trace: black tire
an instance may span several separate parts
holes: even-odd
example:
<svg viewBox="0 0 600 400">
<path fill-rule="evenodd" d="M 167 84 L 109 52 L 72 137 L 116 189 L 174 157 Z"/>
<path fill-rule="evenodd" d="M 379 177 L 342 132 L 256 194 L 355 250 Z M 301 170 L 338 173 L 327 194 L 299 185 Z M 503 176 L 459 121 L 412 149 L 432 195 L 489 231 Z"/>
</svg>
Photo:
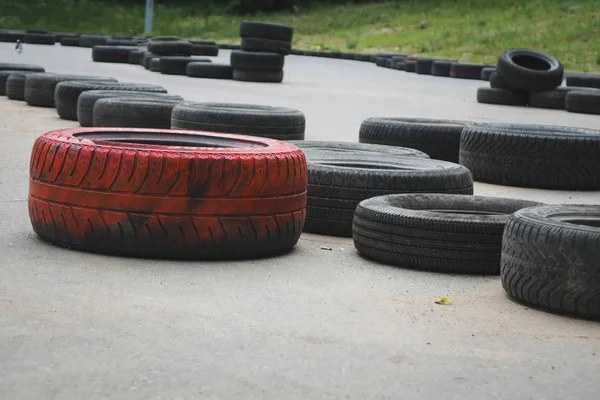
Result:
<svg viewBox="0 0 600 400">
<path fill-rule="evenodd" d="M 144 53 L 142 57 L 142 65 L 143 65 L 145 69 L 149 69 L 149 64 L 151 59 L 156 58 L 160 58 L 160 56 L 153 53 L 147 51 L 147 52 Z"/>
<path fill-rule="evenodd" d="M 579 75 L 568 76 L 566 79 L 566 86 L 584 87 L 595 88 L 600 89 L 600 74 L 583 74 Z"/>
<path fill-rule="evenodd" d="M 42 34 L 49 33 L 46 30 L 36 29 L 29 29 L 25 31 L 26 35 L 28 33 L 38 34 Z"/>
<path fill-rule="evenodd" d="M 190 40 L 191 43 L 195 45 L 200 45 L 213 46 L 217 46 L 216 42 L 212 41 L 196 40 Z"/>
<path fill-rule="evenodd" d="M 404 62 L 404 70 L 405 72 L 414 73 L 416 72 L 416 60 L 409 60 Z"/>
<path fill-rule="evenodd" d="M 77 119 L 81 126 L 86 127 L 93 127 L 93 108 L 97 100 L 105 98 L 136 98 L 166 100 L 173 100 L 184 101 L 181 96 L 162 93 L 135 91 L 113 90 L 92 90 L 88 91 L 82 92 L 77 101 Z"/>
<path fill-rule="evenodd" d="M 512 186 L 562 190 L 600 190 L 600 131 L 588 129 L 557 126 L 510 124 L 477 124 L 467 126 L 463 131 L 461 138 L 460 163 L 472 171 L 476 181 Z"/>
<path fill-rule="evenodd" d="M 574 91 L 594 92 L 596 90 L 591 89 L 572 87 L 557 87 L 557 88 L 549 91 L 537 92 L 531 92 L 529 99 L 529 106 L 539 108 L 553 109 L 566 110 L 566 97 L 569 92 Z M 596 101 L 598 104 L 599 113 L 600 111 L 600 96 L 598 96 Z M 596 94 L 600 95 L 600 90 L 598 90 Z"/>
<path fill-rule="evenodd" d="M 568 93 L 565 98 L 565 109 L 570 112 L 600 115 L 600 92 L 588 89 L 589 90 L 573 90 Z"/>
<path fill-rule="evenodd" d="M 432 70 L 433 62 L 437 60 L 438 59 L 432 58 L 418 58 L 416 61 L 415 67 L 415 71 L 417 74 L 426 75 L 430 75 L 432 74 Z"/>
<path fill-rule="evenodd" d="M 274 83 L 281 83 L 283 80 L 283 70 L 277 71 L 257 71 L 238 69 L 233 69 L 233 79 L 239 81 L 253 82 Z"/>
<path fill-rule="evenodd" d="M 134 50 L 129 52 L 128 59 L 128 63 L 131 64 L 137 65 L 141 65 L 143 60 L 143 56 L 146 52 L 146 50 L 144 49 L 137 49 L 139 50 Z"/>
<path fill-rule="evenodd" d="M 504 231 L 501 262 L 501 278 L 503 287 L 510 297 L 522 303 L 554 313 L 563 314 L 587 319 L 600 320 L 600 224 L 600 207 L 579 205 L 548 205 L 523 209 L 511 216 Z"/>
<path fill-rule="evenodd" d="M 275 53 L 253 52 L 241 51 L 235 50 L 231 52 L 230 62 L 231 60 L 231 66 L 235 69 L 253 70 L 262 71 L 280 71 L 284 65 L 284 58 L 281 54 Z"/>
<path fill-rule="evenodd" d="M 489 83 L 490 81 L 490 87 L 492 88 L 506 90 L 516 91 L 518 92 L 519 91 L 513 88 L 498 75 L 497 72 L 493 72 L 490 76 Z"/>
<path fill-rule="evenodd" d="M 197 58 L 181 56 L 164 56 L 160 58 L 160 62 L 159 66 L 161 74 L 180 75 L 186 75 L 186 69 L 187 65 L 191 62 L 201 62 L 210 63 L 211 61 L 206 58 Z"/>
<path fill-rule="evenodd" d="M 15 71 L 8 76 L 5 85 L 5 92 L 7 97 L 12 100 L 24 101 L 24 96 L 25 84 L 26 76 L 32 74 L 37 73 L 30 71 Z"/>
<path fill-rule="evenodd" d="M 459 121 L 424 119 L 386 118 L 367 118 L 361 125 L 359 132 L 359 143 L 365 143 L 406 147 L 419 150 L 427 154 L 432 158 L 457 163 L 459 159 L 460 142 L 461 132 L 468 122 Z"/>
<path fill-rule="evenodd" d="M 448 77 L 450 76 L 450 72 L 451 64 L 456 61 L 437 60 L 432 63 L 432 75 L 437 76 Z"/>
<path fill-rule="evenodd" d="M 366 54 L 357 54 L 359 53 L 355 54 L 354 58 L 356 61 L 365 62 L 370 62 L 371 56 L 372 55 Z"/>
<path fill-rule="evenodd" d="M 403 62 L 397 61 L 395 64 L 395 69 L 398 70 L 404 71 L 405 69 L 405 62 Z"/>
<path fill-rule="evenodd" d="M 54 35 L 55 41 L 56 43 L 60 43 L 63 38 L 79 39 L 80 34 L 72 33 L 56 33 L 55 31 Z"/>
<path fill-rule="evenodd" d="M 349 154 L 352 155 L 372 155 L 376 156 L 382 154 L 401 157 L 409 157 L 430 158 L 427 154 L 415 149 L 403 147 L 358 143 L 327 141 L 315 141 L 293 140 L 287 140 L 288 143 L 293 144 L 312 157 L 318 157 L 324 155 L 337 155 L 341 156 Z"/>
<path fill-rule="evenodd" d="M 26 71 L 4 70 L 0 70 L 0 95 L 6 95 L 6 84 L 9 76 L 14 73 L 17 72 L 28 72 Z"/>
<path fill-rule="evenodd" d="M 79 97 L 83 92 L 91 90 L 111 90 L 134 91 L 142 91 L 158 93 L 168 93 L 164 87 L 152 84 L 130 83 L 108 82 L 70 81 L 57 83 L 55 90 L 55 104 L 59 118 L 77 121 L 77 106 Z"/>
<path fill-rule="evenodd" d="M 200 78 L 221 79 L 233 79 L 233 70 L 231 66 L 226 64 L 218 64 L 198 62 L 192 62 L 187 64 L 186 69 L 186 75 L 190 77 Z"/>
<path fill-rule="evenodd" d="M 564 69 L 562 65 L 556 58 L 541 52 L 525 49 L 510 49 L 501 54 L 497 63 L 497 74 L 512 87 L 520 90 L 533 91 L 538 91 L 551 90 L 561 85 L 563 79 Z"/>
<path fill-rule="evenodd" d="M 158 57 L 154 58 L 151 58 L 149 62 L 149 67 L 148 69 L 153 72 L 160 72 L 160 58 Z"/>
<path fill-rule="evenodd" d="M 219 50 L 219 48 L 215 45 L 197 44 L 193 44 L 192 47 L 192 55 L 214 56 L 218 56 Z"/>
<path fill-rule="evenodd" d="M 158 36 L 156 37 L 150 38 L 150 41 L 179 41 L 180 39 L 179 37 L 175 36 Z"/>
<path fill-rule="evenodd" d="M 0 71 L 28 71 L 41 72 L 45 72 L 45 69 L 41 66 L 28 64 L 10 63 L 0 63 Z"/>
<path fill-rule="evenodd" d="M 99 35 L 81 35 L 79 38 L 79 45 L 80 47 L 91 48 L 98 45 L 105 45 L 108 39 L 108 37 Z"/>
<path fill-rule="evenodd" d="M 348 237 L 352 237 L 352 222 L 355 210 L 360 201 L 379 195 L 401 193 L 430 193 L 473 194 L 473 184 L 471 173 L 465 168 L 459 165 L 443 161 L 414 157 L 399 157 L 382 154 L 372 155 L 352 155 L 346 154 L 339 156 L 323 155 L 318 159 L 311 157 L 308 153 L 308 188 L 306 232 Z"/>
<path fill-rule="evenodd" d="M 148 51 L 161 56 L 191 56 L 192 52 L 192 44 L 187 41 L 153 41 L 148 42 Z"/>
<path fill-rule="evenodd" d="M 107 46 L 136 46 L 140 45 L 138 40 L 126 39 L 109 39 L 105 42 Z"/>
<path fill-rule="evenodd" d="M 485 81 L 489 81 L 492 74 L 496 72 L 496 67 L 486 67 L 482 69 L 481 75 L 481 79 Z"/>
<path fill-rule="evenodd" d="M 492 88 L 482 87 L 477 89 L 477 102 L 481 103 L 501 105 L 525 106 L 529 103 L 529 96 L 528 92 L 519 92 Z"/>
<path fill-rule="evenodd" d="M 28 76 L 25 83 L 25 91 L 24 98 L 28 105 L 42 107 L 55 107 L 54 96 L 55 88 L 57 84 L 63 81 L 71 81 L 75 80 L 80 81 L 95 81 L 117 82 L 117 80 L 111 77 L 107 77 L 86 75 L 72 75 L 48 73 L 37 73 Z"/>
<path fill-rule="evenodd" d="M 268 39 L 258 38 L 254 38 L 251 37 L 247 38 L 243 38 L 241 42 L 241 50 L 249 52 L 257 52 L 276 53 L 284 55 L 290 54 L 291 50 L 291 43 Z"/>
<path fill-rule="evenodd" d="M 20 31 L 2 31 L 4 32 L 0 32 L 0 42 L 9 42 L 13 43 L 17 41 L 17 40 L 24 41 L 25 37 L 25 33 Z"/>
<path fill-rule="evenodd" d="M 95 62 L 127 63 L 129 63 L 129 54 L 133 51 L 137 51 L 138 47 L 114 46 L 94 46 L 92 49 L 92 60 Z"/>
<path fill-rule="evenodd" d="M 470 79 L 481 80 L 481 75 L 483 68 L 490 67 L 487 65 L 455 62 L 450 65 L 450 77 L 460 79 Z"/>
<path fill-rule="evenodd" d="M 293 27 L 283 25 L 257 22 L 245 21 L 240 24 L 240 35 L 243 39 L 248 37 L 269 39 L 287 42 L 291 42 L 293 35 Z"/>
<path fill-rule="evenodd" d="M 62 37 L 60 40 L 60 42 L 61 46 L 65 46 L 78 47 L 79 45 L 79 37 Z"/>
<path fill-rule="evenodd" d="M 49 33 L 25 33 L 25 43 L 31 44 L 48 45 L 55 45 L 55 38 L 53 34 Z"/>
<path fill-rule="evenodd" d="M 503 231 L 510 214 L 527 207 L 535 206 L 541 204 L 535 202 L 503 198 L 462 195 L 438 194 L 410 194 L 398 195 L 394 194 L 371 198 L 360 202 L 355 212 L 353 222 L 353 236 L 354 246 L 363 256 L 386 263 L 405 267 L 438 272 L 489 275 L 499 275 Z"/>
<path fill-rule="evenodd" d="M 173 111 L 171 125 L 172 129 L 180 129 L 250 135 L 282 140 L 304 140 L 305 124 L 305 116 L 301 111 L 289 108 L 258 105 L 223 103 L 205 103 L 185 102 L 178 105 Z"/>
<path fill-rule="evenodd" d="M 169 129 L 171 121 L 171 114 L 174 107 L 182 101 L 176 100 L 149 99 L 135 98 L 105 98 L 96 100 L 93 109 L 93 123 L 94 127 L 125 127 L 144 128 Z"/>
</svg>

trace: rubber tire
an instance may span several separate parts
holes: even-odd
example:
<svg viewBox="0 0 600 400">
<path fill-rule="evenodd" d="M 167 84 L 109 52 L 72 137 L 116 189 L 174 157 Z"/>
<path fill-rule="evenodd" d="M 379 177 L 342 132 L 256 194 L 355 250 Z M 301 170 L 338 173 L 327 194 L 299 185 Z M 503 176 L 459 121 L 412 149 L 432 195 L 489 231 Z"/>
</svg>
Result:
<svg viewBox="0 0 600 400">
<path fill-rule="evenodd" d="M 28 64 L 10 63 L 0 63 L 0 71 L 28 71 L 41 72 L 45 72 L 45 69 L 41 66 Z"/>
<path fill-rule="evenodd" d="M 477 91 L 477 102 L 481 103 L 501 105 L 522 106 L 526 106 L 529 101 L 529 92 L 519 92 L 500 89 L 481 87 Z"/>
<path fill-rule="evenodd" d="M 284 65 L 284 57 L 283 55 L 276 53 L 252 52 L 233 50 L 230 57 L 231 66 L 235 69 L 266 71 L 278 71 L 282 69 Z"/>
<path fill-rule="evenodd" d="M 416 269 L 448 273 L 491 275 L 499 275 L 503 231 L 510 214 L 524 208 L 539 205 L 540 203 L 522 200 L 477 196 L 441 194 L 410 194 L 398 195 L 394 194 L 367 199 L 359 203 L 353 219 L 353 240 L 355 248 L 365 257 L 386 263 Z"/>
<path fill-rule="evenodd" d="M 372 57 L 368 54 L 362 54 L 356 53 L 354 56 L 354 60 L 362 62 L 370 62 L 370 57 Z"/>
<path fill-rule="evenodd" d="M 303 151 L 309 160 L 311 156 L 318 157 L 324 155 L 337 155 L 342 156 L 347 154 L 354 155 L 378 155 L 383 154 L 401 157 L 410 157 L 429 158 L 429 156 L 421 151 L 410 148 L 371 144 L 328 141 L 315 141 L 291 140 L 287 142 L 293 144 Z"/>
<path fill-rule="evenodd" d="M 180 38 L 176 36 L 158 36 L 156 37 L 150 38 L 149 42 L 150 41 L 180 41 Z"/>
<path fill-rule="evenodd" d="M 568 76 L 566 79 L 566 85 L 569 86 L 582 87 L 586 87 L 600 89 L 600 74 L 581 74 L 583 75 Z"/>
<path fill-rule="evenodd" d="M 353 215 L 360 201 L 380 195 L 400 193 L 430 193 L 473 194 L 473 181 L 470 172 L 462 166 L 443 161 L 414 157 L 401 157 L 382 154 L 373 155 L 323 155 L 321 159 L 310 157 L 308 161 L 309 179 L 308 184 L 307 217 L 304 231 L 315 233 L 336 236 L 351 237 Z"/>
<path fill-rule="evenodd" d="M 600 190 L 600 131 L 588 129 L 559 126 L 512 124 L 476 124 L 465 127 L 461 137 L 460 163 L 471 170 L 476 181 L 512 186 L 560 190 Z"/>
<path fill-rule="evenodd" d="M 155 57 L 157 58 L 151 58 L 149 62 L 149 67 L 148 69 L 153 72 L 160 72 L 160 57 Z"/>
<path fill-rule="evenodd" d="M 281 83 L 283 80 L 283 70 L 277 71 L 258 71 L 238 69 L 233 69 L 233 79 L 237 81 L 255 82 L 270 83 Z"/>
<path fill-rule="evenodd" d="M 93 127 L 125 127 L 138 128 L 169 129 L 171 121 L 171 114 L 174 107 L 182 101 L 178 100 L 168 100 L 153 98 L 105 98 L 96 100 L 93 109 Z"/>
<path fill-rule="evenodd" d="M 409 60 L 404 62 L 404 71 L 410 73 L 415 73 L 416 71 L 416 61 Z"/>
<path fill-rule="evenodd" d="M 508 90 L 518 92 L 523 92 L 513 88 L 506 82 L 495 72 L 490 75 L 489 83 L 490 81 L 490 87 L 496 89 Z"/>
<path fill-rule="evenodd" d="M 515 213 L 509 220 L 504 231 L 501 264 L 501 278 L 503 287 L 510 297 L 520 302 L 549 312 L 596 320 L 600 320 L 600 208 L 596 206 L 568 205 L 549 205 L 524 209 Z M 576 221 L 587 220 L 596 226 L 582 225 Z"/>
<path fill-rule="evenodd" d="M 195 45 L 201 45 L 212 46 L 216 46 L 218 47 L 215 41 L 196 40 L 190 40 L 191 43 Z"/>
<path fill-rule="evenodd" d="M 258 38 L 249 37 L 247 38 L 242 38 L 241 43 L 241 50 L 249 52 L 257 52 L 276 53 L 284 55 L 289 55 L 291 51 L 291 43 L 274 40 Z"/>
<path fill-rule="evenodd" d="M 136 51 L 138 47 L 112 46 L 105 45 L 103 46 L 94 46 L 92 49 L 92 60 L 95 62 L 125 63 L 129 63 L 129 55 L 132 51 Z"/>
<path fill-rule="evenodd" d="M 131 64 L 136 65 L 141 65 L 143 60 L 143 56 L 146 52 L 146 50 L 144 49 L 140 49 L 138 50 L 134 50 L 130 52 L 129 51 L 127 63 Z"/>
<path fill-rule="evenodd" d="M 564 69 L 562 64 L 556 58 L 544 53 L 527 49 L 509 49 L 501 54 L 498 59 L 497 66 L 497 74 L 513 88 L 526 91 L 538 91 L 551 90 L 561 85 L 563 80 Z M 536 64 L 541 65 L 543 64 L 548 66 L 549 70 L 538 70 L 522 65 L 525 57 L 528 65 L 533 59 Z"/>
<path fill-rule="evenodd" d="M 106 45 L 109 46 L 126 46 L 130 47 L 132 46 L 136 46 L 140 45 L 138 40 L 128 39 L 114 39 L 112 38 L 107 40 Z"/>
<path fill-rule="evenodd" d="M 108 37 L 99 35 L 81 35 L 79 38 L 79 45 L 80 47 L 91 48 L 98 45 L 105 45 L 108 39 Z"/>
<path fill-rule="evenodd" d="M 596 90 L 591 89 L 572 87 L 561 87 L 548 91 L 538 92 L 531 92 L 529 96 L 529 106 L 538 108 L 566 110 L 566 97 L 569 92 L 578 90 L 576 91 L 592 92 Z M 600 90 L 596 93 L 600 95 Z M 599 104 L 599 113 L 600 111 L 600 102 Z M 597 100 L 600 100 L 599 96 Z"/>
<path fill-rule="evenodd" d="M 293 249 L 301 234 L 305 215 L 307 172 L 305 157 L 300 150 L 286 143 L 257 138 L 207 133 L 125 129 L 86 129 L 78 128 L 50 132 L 38 138 L 34 144 L 30 165 L 29 213 L 34 231 L 44 240 L 67 248 L 126 256 L 186 259 L 235 259 L 266 256 L 287 252 Z M 103 141 L 103 136 L 130 138 L 152 134 L 160 141 L 153 145 L 128 144 L 125 148 L 113 141 Z M 162 144 L 175 135 L 175 145 L 183 137 L 199 137 L 203 144 L 193 146 L 170 148 Z M 86 131 L 88 137 L 78 138 L 72 135 Z M 88 138 L 95 132 L 97 139 Z"/>
<path fill-rule="evenodd" d="M 450 77 L 460 79 L 468 79 L 481 80 L 481 76 L 483 68 L 489 67 L 489 65 L 477 64 L 465 63 L 455 62 L 450 65 Z"/>
<path fill-rule="evenodd" d="M 25 83 L 25 87 L 24 98 L 28 105 L 40 107 L 55 107 L 54 96 L 55 89 L 57 84 L 63 81 L 75 80 L 80 81 L 96 81 L 117 82 L 116 78 L 98 76 L 84 75 L 72 75 L 48 73 L 36 73 L 28 76 Z"/>
<path fill-rule="evenodd" d="M 187 41 L 150 41 L 147 46 L 149 51 L 160 56 L 191 56 L 192 52 L 192 44 Z"/>
<path fill-rule="evenodd" d="M 359 143 L 365 143 L 394 146 L 400 146 L 420 150 L 432 158 L 457 163 L 459 159 L 460 142 L 461 132 L 469 122 L 444 120 L 395 118 L 367 118 L 361 125 L 359 132 Z"/>
<path fill-rule="evenodd" d="M 248 104 L 183 102 L 173 109 L 171 125 L 172 129 L 180 129 L 215 132 L 258 136 L 281 140 L 304 140 L 305 124 L 305 116 L 301 111 L 289 108 Z"/>
<path fill-rule="evenodd" d="M 443 60 L 439 61 L 434 61 L 432 65 L 432 76 L 450 77 L 450 72 L 451 64 L 456 61 L 448 61 Z"/>
<path fill-rule="evenodd" d="M 158 93 L 168 93 L 164 87 L 152 84 L 130 83 L 108 82 L 70 81 L 61 82 L 56 85 L 54 96 L 55 98 L 54 102 L 59 116 L 62 119 L 77 121 L 77 106 L 79 97 L 83 92 L 91 90 L 111 90 L 134 91 L 142 91 Z"/>
<path fill-rule="evenodd" d="M 48 45 L 55 45 L 55 38 L 53 34 L 49 33 L 25 33 L 25 43 L 29 44 Z"/>
<path fill-rule="evenodd" d="M 5 91 L 7 98 L 13 100 L 24 101 L 25 80 L 27 75 L 37 73 L 32 71 L 15 71 L 8 76 L 5 85 Z"/>
<path fill-rule="evenodd" d="M 231 66 L 226 64 L 201 63 L 192 62 L 187 64 L 186 69 L 186 75 L 190 77 L 200 78 L 221 79 L 233 79 L 233 70 Z"/>
<path fill-rule="evenodd" d="M 142 58 L 142 65 L 143 65 L 145 69 L 149 69 L 149 64 L 151 59 L 156 58 L 160 58 L 160 56 L 150 52 L 145 52 Z"/>
<path fill-rule="evenodd" d="M 496 67 L 486 67 L 482 69 L 481 74 L 481 80 L 488 81 L 490 80 L 490 76 L 494 73 L 496 72 Z"/>
<path fill-rule="evenodd" d="M 437 60 L 438 59 L 432 58 L 418 58 L 415 65 L 415 71 L 417 74 L 426 75 L 430 75 L 432 74 L 432 70 L 433 62 Z"/>
<path fill-rule="evenodd" d="M 219 50 L 219 49 L 216 45 L 198 44 L 193 43 L 192 48 L 192 55 L 214 56 L 218 56 Z"/>
<path fill-rule="evenodd" d="M 565 109 L 570 112 L 600 115 L 600 93 L 595 90 L 587 89 L 589 90 L 573 90 L 568 93 L 565 98 Z"/>
<path fill-rule="evenodd" d="M 6 84 L 9 76 L 14 73 L 17 72 L 27 72 L 29 71 L 8 70 L 0 70 L 0 95 L 6 96 Z"/>
<path fill-rule="evenodd" d="M 205 63 L 211 63 L 211 60 L 207 58 L 192 57 L 178 56 L 164 56 L 160 58 L 160 70 L 161 74 L 178 75 L 186 75 L 186 69 L 188 64 L 192 62 Z"/>
<path fill-rule="evenodd" d="M 291 42 L 293 35 L 293 28 L 289 26 L 268 23 L 245 21 L 240 24 L 240 37 L 245 38 L 252 37 L 276 40 L 286 42 Z"/>
<path fill-rule="evenodd" d="M 14 43 L 18 40 L 24 41 L 25 39 L 25 33 L 20 31 L 0 31 L 0 42 L 7 42 Z"/>
<path fill-rule="evenodd" d="M 62 37 L 60 40 L 61 47 L 62 46 L 79 47 L 79 41 L 80 41 L 79 37 Z"/>
</svg>

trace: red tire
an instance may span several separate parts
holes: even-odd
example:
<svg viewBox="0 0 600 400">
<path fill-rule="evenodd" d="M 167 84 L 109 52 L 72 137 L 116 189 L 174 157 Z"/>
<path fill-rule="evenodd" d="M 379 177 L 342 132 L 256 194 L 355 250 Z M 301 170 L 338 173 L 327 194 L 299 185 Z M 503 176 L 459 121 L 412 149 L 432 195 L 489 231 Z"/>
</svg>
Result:
<svg viewBox="0 0 600 400">
<path fill-rule="evenodd" d="M 33 147 L 30 166 L 29 211 L 34 231 L 45 240 L 61 246 L 95 252 L 134 256 L 185 259 L 254 257 L 280 253 L 290 250 L 297 242 L 302 231 L 305 217 L 307 178 L 307 166 L 304 154 L 293 145 L 265 138 L 188 131 L 118 128 L 80 128 L 51 131 L 38 138 Z"/>
</svg>

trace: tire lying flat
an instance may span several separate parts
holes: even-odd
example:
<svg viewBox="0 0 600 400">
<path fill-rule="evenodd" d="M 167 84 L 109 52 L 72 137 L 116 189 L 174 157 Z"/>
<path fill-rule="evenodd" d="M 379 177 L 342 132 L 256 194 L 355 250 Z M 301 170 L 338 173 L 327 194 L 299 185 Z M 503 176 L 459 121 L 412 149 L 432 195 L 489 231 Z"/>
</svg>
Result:
<svg viewBox="0 0 600 400">
<path fill-rule="evenodd" d="M 153 98 L 103 98 L 96 101 L 93 107 L 93 123 L 94 127 L 126 127 L 139 128 L 170 129 L 172 109 L 182 101 L 178 100 L 172 100 Z"/>
<path fill-rule="evenodd" d="M 466 127 L 461 135 L 460 163 L 472 171 L 476 181 L 512 186 L 562 190 L 600 190 L 600 131 L 588 129 L 557 126 L 510 124 L 474 124 Z"/>
<path fill-rule="evenodd" d="M 10 63 L 0 63 L 0 71 L 26 71 L 45 72 L 45 69 L 41 66 L 28 64 Z"/>
<path fill-rule="evenodd" d="M 361 125 L 359 132 L 359 142 L 364 143 L 399 146 L 417 149 L 429 155 L 430 158 L 454 162 L 458 162 L 459 156 L 461 131 L 469 122 L 459 121 L 425 119 L 391 118 L 367 118 Z"/>
<path fill-rule="evenodd" d="M 273 71 L 280 71 L 284 66 L 284 58 L 281 54 L 273 53 L 258 52 L 254 53 L 250 52 L 233 50 L 230 57 L 231 65 L 234 69 L 254 70 Z"/>
<path fill-rule="evenodd" d="M 139 47 L 127 46 L 114 46 L 106 45 L 104 46 L 94 46 L 92 49 L 92 60 L 95 62 L 125 63 L 129 63 L 129 56 L 131 52 L 139 50 Z"/>
<path fill-rule="evenodd" d="M 430 158 L 427 154 L 415 149 L 403 147 L 372 144 L 357 143 L 328 141 L 314 141 L 295 140 L 287 142 L 293 144 L 306 153 L 311 155 L 311 157 L 318 157 L 321 155 L 335 155 L 339 156 L 350 155 L 358 155 L 358 154 L 375 156 L 383 154 L 392 156 L 409 157 Z"/>
<path fill-rule="evenodd" d="M 335 236 L 352 237 L 352 223 L 355 210 L 360 201 L 380 195 L 399 193 L 430 193 L 473 194 L 473 180 L 470 172 L 462 166 L 448 162 L 417 157 L 401 157 L 382 154 L 352 154 L 334 155 L 318 154 L 314 157 L 307 152 L 307 157 L 309 176 L 308 186 L 307 217 L 304 231 Z"/>
<path fill-rule="evenodd" d="M 291 42 L 293 35 L 293 28 L 285 25 L 266 23 L 249 21 L 245 21 L 240 24 L 240 36 L 243 38 L 252 37 L 276 40 L 286 42 Z"/>
<path fill-rule="evenodd" d="M 253 82 L 270 83 L 282 83 L 284 75 L 283 70 L 277 71 L 258 71 L 254 70 L 234 69 L 233 72 L 233 79 L 237 81 Z"/>
<path fill-rule="evenodd" d="M 211 61 L 206 58 L 191 57 L 181 56 L 161 56 L 159 66 L 161 74 L 178 75 L 186 75 L 186 69 L 188 64 L 192 62 L 201 62 L 210 63 Z"/>
<path fill-rule="evenodd" d="M 266 137 L 281 140 L 299 140 L 304 139 L 305 125 L 305 116 L 301 111 L 289 108 L 258 105 L 227 103 L 207 103 L 185 102 L 175 107 L 172 114 L 171 125 L 172 129 L 185 129 L 210 132 L 231 133 Z"/>
<path fill-rule="evenodd" d="M 291 52 L 291 43 L 275 40 L 261 38 L 247 37 L 241 39 L 241 50 L 248 52 L 264 52 L 277 53 L 283 55 L 289 55 Z"/>
<path fill-rule="evenodd" d="M 477 100 L 479 103 L 503 105 L 520 106 L 526 106 L 529 101 L 529 93 L 527 92 L 514 91 L 492 88 L 482 87 L 477 89 Z"/>
<path fill-rule="evenodd" d="M 404 267 L 451 273 L 461 273 L 495 275 L 500 274 L 500 263 L 503 229 L 511 214 L 521 209 L 540 204 L 529 201 L 477 196 L 434 194 L 407 194 L 380 196 L 362 201 L 357 207 L 353 222 L 353 235 L 354 245 L 361 254 L 369 258 Z"/>
<path fill-rule="evenodd" d="M 55 107 L 54 96 L 55 89 L 57 84 L 64 81 L 95 81 L 118 82 L 115 78 L 109 77 L 85 75 L 72 75 L 48 73 L 39 73 L 29 75 L 25 82 L 25 89 L 24 98 L 28 105 L 42 107 Z"/>
<path fill-rule="evenodd" d="M 233 79 L 233 69 L 230 65 L 224 64 L 216 64 L 200 62 L 192 62 L 187 64 L 186 69 L 186 75 L 190 77 L 200 78 L 219 79 Z"/>
<path fill-rule="evenodd" d="M 582 90 L 584 91 L 576 90 L 571 91 L 565 95 L 565 109 L 570 112 L 600 115 L 600 91 L 592 90 Z"/>
<path fill-rule="evenodd" d="M 168 130 L 104 129 L 79 129 L 52 131 L 38 138 L 34 144 L 30 166 L 29 213 L 34 231 L 44 240 L 65 247 L 94 252 L 131 256 L 184 259 L 229 259 L 265 256 L 291 251 L 301 234 L 305 214 L 307 173 L 304 155 L 295 147 L 286 143 L 259 138 Z"/>
<path fill-rule="evenodd" d="M 501 264 L 501 276 L 503 287 L 510 297 L 528 305 L 554 313 L 564 314 L 589 319 L 600 320 L 600 206 L 560 205 L 549 205 L 524 209 L 511 216 L 504 231 Z"/>
<path fill-rule="evenodd" d="M 32 71 L 15 71 L 8 76 L 6 81 L 5 88 L 6 95 L 9 99 L 14 100 L 25 101 L 24 97 L 25 85 L 26 76 L 32 74 L 37 73 Z"/>
<path fill-rule="evenodd" d="M 483 68 L 489 67 L 489 65 L 477 64 L 465 63 L 455 62 L 450 65 L 450 77 L 455 78 L 462 79 L 466 79 L 481 80 L 481 76 Z"/>
<path fill-rule="evenodd" d="M 557 109 L 562 110 L 566 109 L 566 98 L 569 92 L 576 91 L 592 92 L 594 89 L 581 88 L 575 87 L 557 87 L 557 88 L 549 91 L 535 92 L 531 92 L 529 96 L 529 106 L 533 107 L 551 109 Z M 598 108 L 600 113 L 600 98 L 598 96 L 596 102 L 599 102 Z M 600 93 L 600 89 L 597 93 Z"/>
<path fill-rule="evenodd" d="M 600 89 L 600 74 L 583 74 L 581 75 L 570 76 L 566 78 L 566 85 L 569 86 L 582 87 L 586 87 Z"/>
</svg>

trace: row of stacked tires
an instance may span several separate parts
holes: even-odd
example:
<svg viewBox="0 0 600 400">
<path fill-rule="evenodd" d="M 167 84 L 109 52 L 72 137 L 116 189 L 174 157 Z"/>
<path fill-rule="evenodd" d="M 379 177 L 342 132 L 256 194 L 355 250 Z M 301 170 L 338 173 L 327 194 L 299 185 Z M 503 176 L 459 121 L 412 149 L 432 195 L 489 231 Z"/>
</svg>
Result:
<svg viewBox="0 0 600 400">
<path fill-rule="evenodd" d="M 554 189 L 595 190 L 600 189 L 600 131 L 550 126 L 478 124 L 456 121 L 369 119 L 362 124 L 358 143 L 304 142 L 305 116 L 297 110 L 274 107 L 184 102 L 182 98 L 159 99 L 170 95 L 160 86 L 117 82 L 112 78 L 39 73 L 41 67 L 0 65 L 0 69 L 30 69 L 8 74 L 6 85 L 16 76 L 23 77 L 23 98 L 28 104 L 55 108 L 62 119 L 79 119 L 82 112 L 101 125 L 115 128 L 62 130 L 47 133 L 36 141 L 31 157 L 30 214 L 35 231 L 49 242 L 84 250 L 138 256 L 192 258 L 254 257 L 288 251 L 296 244 L 301 231 L 353 237 L 356 249 L 364 256 L 387 263 L 436 271 L 501 275 L 504 287 L 511 296 L 530 305 L 588 318 L 600 318 L 599 252 L 600 213 L 597 206 L 547 206 L 525 201 L 473 196 L 473 179 L 500 184 Z M 169 130 L 129 128 L 132 116 L 150 108 L 144 119 L 153 121 L 157 105 L 168 101 Z M 196 133 L 221 129 L 221 133 Z"/>
</svg>

